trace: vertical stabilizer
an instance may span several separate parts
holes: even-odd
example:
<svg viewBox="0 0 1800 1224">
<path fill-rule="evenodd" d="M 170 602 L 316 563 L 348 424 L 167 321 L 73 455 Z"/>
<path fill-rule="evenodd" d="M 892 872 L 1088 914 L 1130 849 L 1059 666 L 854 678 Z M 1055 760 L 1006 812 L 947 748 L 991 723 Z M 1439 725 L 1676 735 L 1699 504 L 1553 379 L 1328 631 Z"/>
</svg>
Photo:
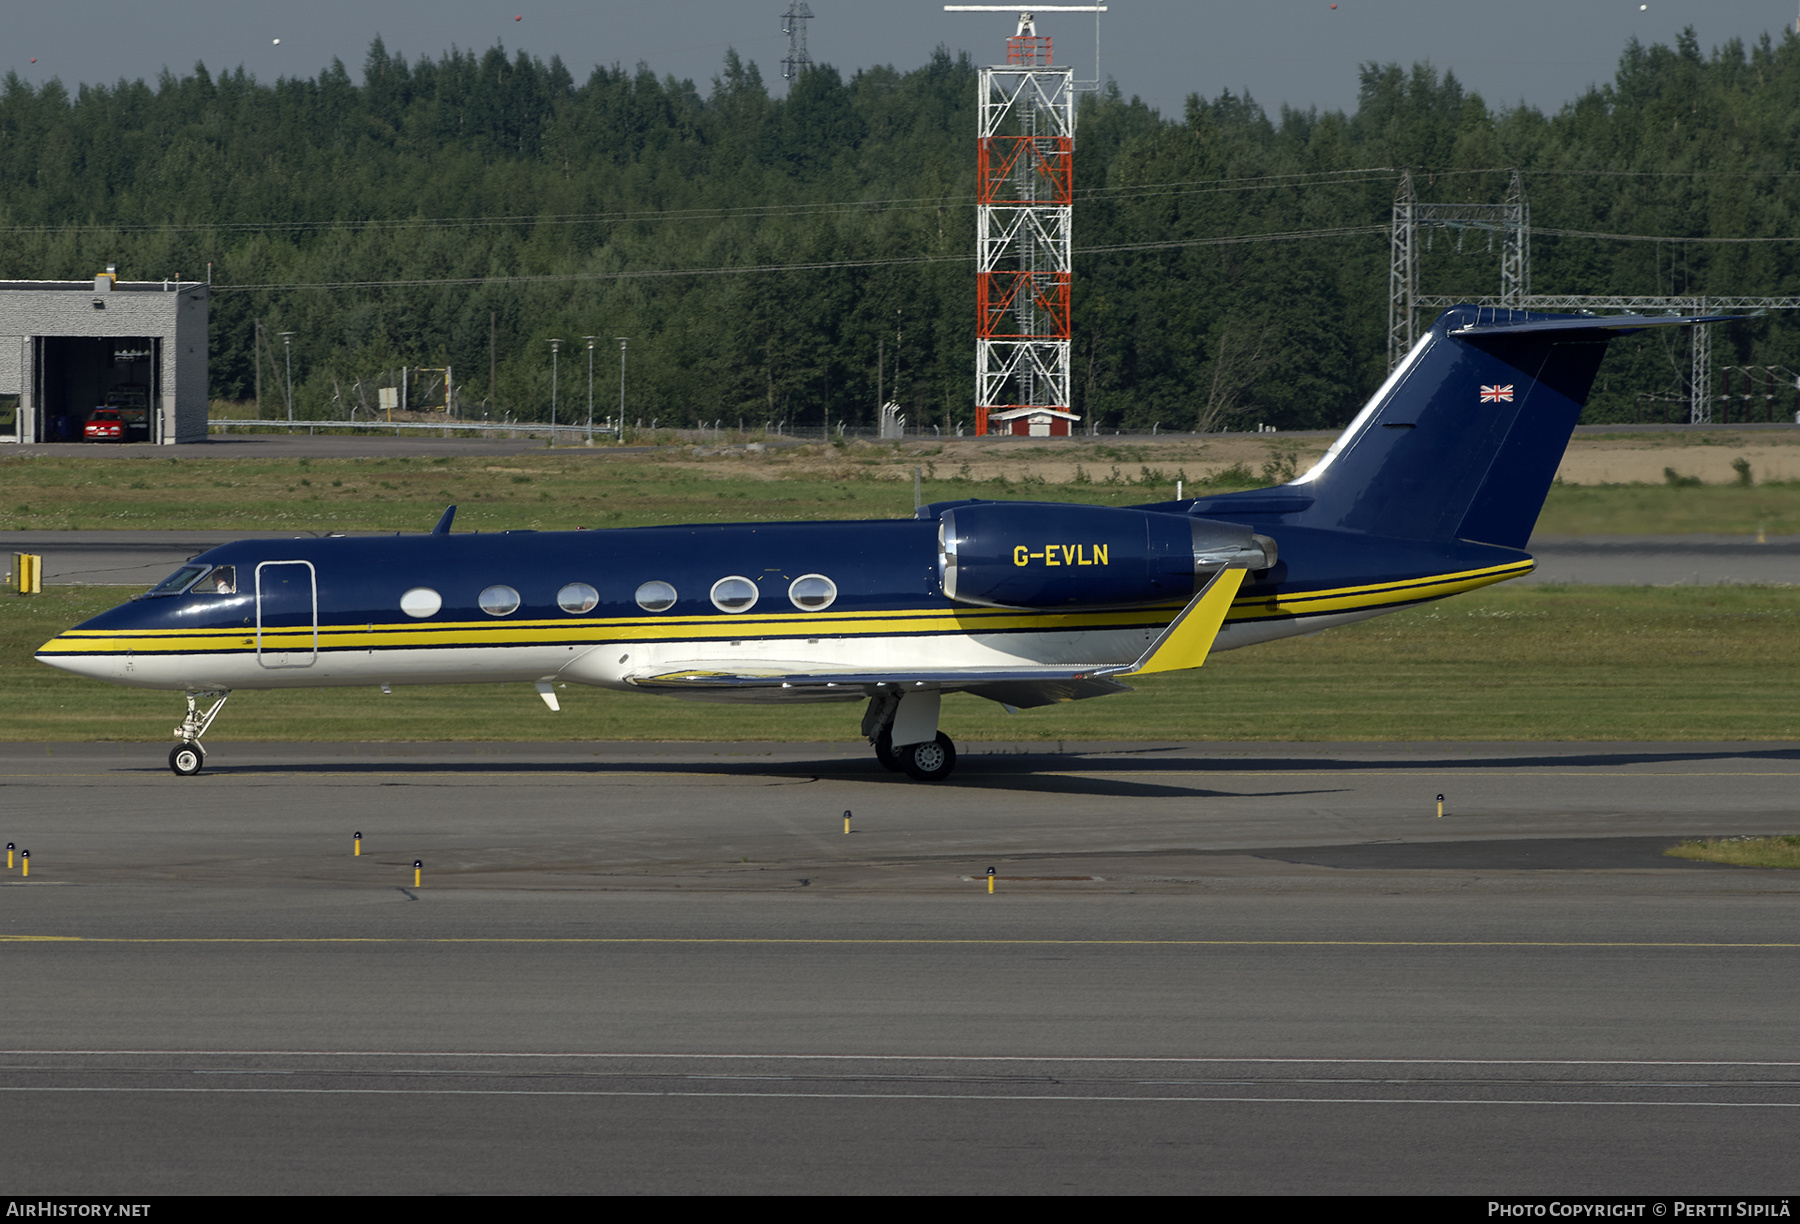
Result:
<svg viewBox="0 0 1800 1224">
<path fill-rule="evenodd" d="M 1704 321 L 1690 317 L 1570 316 L 1463 306 L 1443 313 L 1316 466 L 1287 487 L 1313 496 L 1312 506 L 1287 520 L 1302 525 L 1424 541 L 1457 539 L 1512 548 L 1525 547 L 1589 392 L 1608 340 L 1621 332 Z"/>
</svg>

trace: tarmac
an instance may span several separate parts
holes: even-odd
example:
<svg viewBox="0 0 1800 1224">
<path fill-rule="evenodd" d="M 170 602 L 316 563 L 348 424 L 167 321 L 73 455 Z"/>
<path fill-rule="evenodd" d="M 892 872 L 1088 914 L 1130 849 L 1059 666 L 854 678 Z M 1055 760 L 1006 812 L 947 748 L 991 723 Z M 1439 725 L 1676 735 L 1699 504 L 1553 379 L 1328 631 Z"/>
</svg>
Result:
<svg viewBox="0 0 1800 1224">
<path fill-rule="evenodd" d="M 25 1194 L 646 1192 L 1788 1194 L 1800 1119 L 1800 876 L 1665 858 L 1680 838 L 1796 832 L 1800 750 L 1784 744 L 970 744 L 951 782 L 925 787 L 883 772 L 857 744 L 236 744 L 217 742 L 200 777 L 174 778 L 158 744 L 0 744 L 1 838 L 32 851 L 31 873 L 0 876 L 0 1139 L 10 1192 Z"/>
</svg>

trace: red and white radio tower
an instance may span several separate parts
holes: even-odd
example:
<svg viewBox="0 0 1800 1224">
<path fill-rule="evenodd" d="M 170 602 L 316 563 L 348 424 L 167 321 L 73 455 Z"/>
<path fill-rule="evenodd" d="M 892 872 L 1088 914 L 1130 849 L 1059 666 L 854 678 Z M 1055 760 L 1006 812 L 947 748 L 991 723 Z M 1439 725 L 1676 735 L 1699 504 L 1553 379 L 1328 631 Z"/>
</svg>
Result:
<svg viewBox="0 0 1800 1224">
<path fill-rule="evenodd" d="M 1026 10 L 1007 5 L 945 5 L 952 12 L 1016 12 L 1017 33 L 1007 40 L 1007 64 L 980 68 L 978 102 L 976 435 L 987 434 L 991 422 L 998 432 L 1066 435 L 1078 417 L 1070 411 L 1072 158 L 1075 129 L 1075 82 L 1072 68 L 1053 66 L 1052 39 L 1036 34 L 1035 15 L 1046 12 L 1105 12 L 1103 5 L 1049 5 Z"/>
</svg>

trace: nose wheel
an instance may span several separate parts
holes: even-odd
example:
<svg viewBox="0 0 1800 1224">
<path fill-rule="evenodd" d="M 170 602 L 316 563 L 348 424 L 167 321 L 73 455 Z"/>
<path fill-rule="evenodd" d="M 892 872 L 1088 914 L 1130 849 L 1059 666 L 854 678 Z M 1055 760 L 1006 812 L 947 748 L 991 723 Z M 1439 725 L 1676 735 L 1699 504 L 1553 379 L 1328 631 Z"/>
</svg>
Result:
<svg viewBox="0 0 1800 1224">
<path fill-rule="evenodd" d="M 205 764 L 205 751 L 199 741 L 220 712 L 229 696 L 229 691 L 191 692 L 186 693 L 187 715 L 172 733 L 179 742 L 169 753 L 169 764 L 173 773 L 182 777 L 190 777 L 199 773 Z M 198 708 L 199 699 L 217 697 L 203 713 Z"/>
</svg>

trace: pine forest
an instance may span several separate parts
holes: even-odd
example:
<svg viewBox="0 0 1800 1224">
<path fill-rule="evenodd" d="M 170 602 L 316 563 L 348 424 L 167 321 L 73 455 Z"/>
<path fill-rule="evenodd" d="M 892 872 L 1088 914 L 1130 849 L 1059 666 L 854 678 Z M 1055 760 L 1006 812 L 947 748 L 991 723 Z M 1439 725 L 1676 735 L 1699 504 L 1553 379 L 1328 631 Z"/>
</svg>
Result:
<svg viewBox="0 0 1800 1224">
<path fill-rule="evenodd" d="M 298 415 L 320 419 L 372 408 L 380 380 L 399 365 L 453 367 L 462 417 L 544 419 L 551 406 L 550 338 L 561 338 L 561 399 L 586 405 L 587 337 L 594 337 L 600 407 L 618 411 L 618 337 L 629 337 L 627 417 L 647 424 L 870 425 L 882 398 L 898 401 L 911 420 L 954 430 L 973 417 L 975 65 L 944 50 L 915 69 L 814 70 L 773 85 L 732 53 L 706 86 L 614 66 L 577 81 L 563 63 L 495 49 L 408 59 L 375 42 L 357 77 L 336 61 L 316 77 L 259 82 L 241 70 L 77 87 L 5 79 L 0 104 L 0 278 L 86 278 L 115 263 L 123 280 L 213 279 L 211 396 L 228 401 L 270 400 L 288 331 Z M 1344 423 L 1387 371 L 1390 213 L 1403 170 L 1423 200 L 1500 203 L 1517 169 L 1531 206 L 1535 293 L 1762 295 L 1794 294 L 1800 258 L 1800 41 L 1791 33 L 1753 46 L 1626 45 L 1613 79 L 1556 112 L 1492 104 L 1427 66 L 1363 65 L 1355 112 L 1266 109 L 1231 91 L 1190 95 L 1181 115 L 1158 114 L 1116 86 L 1082 96 L 1076 151 L 1073 408 L 1104 431 L 1335 427 Z M 1587 419 L 1629 422 L 1648 396 L 1679 394 L 1687 371 L 1685 339 L 1657 333 L 1614 345 Z M 1420 261 L 1425 293 L 1497 294 L 1500 244 L 1490 231 L 1433 232 Z M 1778 311 L 1716 331 L 1714 363 L 1800 368 L 1800 318 Z"/>
</svg>

